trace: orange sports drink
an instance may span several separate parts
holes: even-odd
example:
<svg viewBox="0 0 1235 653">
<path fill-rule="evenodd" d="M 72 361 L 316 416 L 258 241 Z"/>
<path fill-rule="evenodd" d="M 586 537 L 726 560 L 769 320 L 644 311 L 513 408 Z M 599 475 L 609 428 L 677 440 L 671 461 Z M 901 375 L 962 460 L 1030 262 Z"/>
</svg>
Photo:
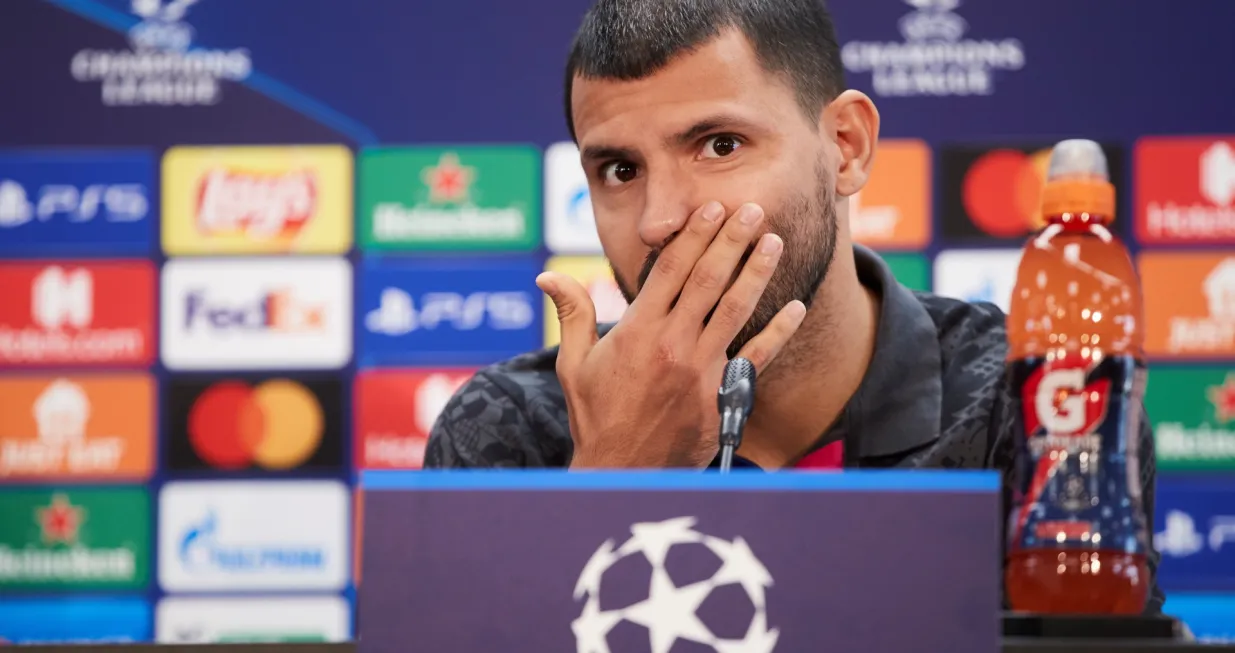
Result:
<svg viewBox="0 0 1235 653">
<path fill-rule="evenodd" d="M 1138 441 L 1144 385 L 1142 294 L 1138 275 L 1124 245 L 1108 230 L 1115 211 L 1115 194 L 1102 148 L 1090 140 L 1067 140 L 1054 147 L 1042 199 L 1045 226 L 1025 245 L 1007 319 L 1009 376 L 1017 414 L 1018 479 L 1009 520 L 1005 585 L 1012 610 L 1048 614 L 1136 614 L 1144 610 L 1150 579 L 1146 565 L 1147 527 L 1141 498 Z"/>
</svg>

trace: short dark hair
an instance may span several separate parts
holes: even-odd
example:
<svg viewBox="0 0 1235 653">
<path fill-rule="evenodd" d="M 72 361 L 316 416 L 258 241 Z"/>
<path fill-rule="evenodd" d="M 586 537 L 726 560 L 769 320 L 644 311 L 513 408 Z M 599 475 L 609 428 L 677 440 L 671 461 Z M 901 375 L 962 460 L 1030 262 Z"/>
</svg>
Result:
<svg viewBox="0 0 1235 653">
<path fill-rule="evenodd" d="M 798 104 L 809 117 L 815 118 L 823 106 L 840 94 L 845 84 L 839 45 L 832 19 L 822 0 L 597 0 L 585 16 L 572 44 L 565 75 L 565 113 L 572 140 L 577 139 L 573 122 L 572 86 L 575 76 L 596 79 L 636 80 L 650 76 L 668 64 L 677 55 L 686 53 L 719 36 L 725 29 L 736 28 L 749 40 L 764 70 L 785 76 L 794 87 Z"/>
</svg>

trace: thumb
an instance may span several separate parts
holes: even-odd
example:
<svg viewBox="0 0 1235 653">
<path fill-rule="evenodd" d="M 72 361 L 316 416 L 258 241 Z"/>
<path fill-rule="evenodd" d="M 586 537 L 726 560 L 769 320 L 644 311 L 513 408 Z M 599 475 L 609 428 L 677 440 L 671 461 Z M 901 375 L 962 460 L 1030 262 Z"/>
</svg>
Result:
<svg viewBox="0 0 1235 653">
<path fill-rule="evenodd" d="M 544 272 L 536 278 L 536 285 L 546 293 L 555 306 L 560 326 L 559 364 L 572 369 L 580 363 L 597 340 L 596 321 L 596 313 L 593 301 L 583 286 L 576 280 L 564 274 L 553 272 Z"/>
</svg>

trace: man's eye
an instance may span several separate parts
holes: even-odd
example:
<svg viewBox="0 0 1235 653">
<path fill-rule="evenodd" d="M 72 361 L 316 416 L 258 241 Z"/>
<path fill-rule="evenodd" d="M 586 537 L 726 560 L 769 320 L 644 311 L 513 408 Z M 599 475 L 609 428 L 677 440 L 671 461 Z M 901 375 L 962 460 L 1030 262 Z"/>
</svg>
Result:
<svg viewBox="0 0 1235 653">
<path fill-rule="evenodd" d="M 630 182 L 636 178 L 638 170 L 636 166 L 630 162 L 618 161 L 609 163 L 603 166 L 600 171 L 602 180 L 605 185 L 614 186 Z"/>
<path fill-rule="evenodd" d="M 742 144 L 741 140 L 734 136 L 728 135 L 718 135 L 707 139 L 702 153 L 704 158 L 722 158 L 730 155 L 740 148 Z"/>
</svg>

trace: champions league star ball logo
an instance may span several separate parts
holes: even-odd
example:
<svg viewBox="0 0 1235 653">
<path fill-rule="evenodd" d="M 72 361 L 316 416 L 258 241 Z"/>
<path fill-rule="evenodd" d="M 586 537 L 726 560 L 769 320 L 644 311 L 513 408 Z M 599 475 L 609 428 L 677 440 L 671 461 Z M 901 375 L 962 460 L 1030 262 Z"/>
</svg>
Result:
<svg viewBox="0 0 1235 653">
<path fill-rule="evenodd" d="M 581 615 L 571 623 L 579 653 L 611 653 L 609 636 L 624 621 L 647 629 L 651 653 L 668 653 L 679 638 L 706 646 L 719 653 L 770 653 L 778 640 L 779 630 L 767 628 L 766 591 L 774 583 L 765 566 L 756 558 L 744 539 L 739 537 L 729 541 L 696 531 L 694 517 L 681 517 L 660 522 L 633 524 L 631 537 L 618 546 L 611 538 L 601 545 L 586 564 L 576 584 L 573 597 L 585 600 Z M 735 589 L 746 597 L 754 609 L 749 624 L 733 624 L 740 630 L 744 626 L 744 634 L 731 638 L 717 636 L 697 612 L 712 594 Z M 602 607 L 602 586 L 629 578 L 614 579 L 618 572 L 640 566 L 625 563 L 638 561 L 631 558 L 642 558 L 650 565 L 651 575 L 646 597 L 625 607 L 608 609 Z M 683 547 L 690 556 L 705 556 L 719 559 L 719 567 L 706 578 L 693 582 L 675 582 L 666 563 L 671 548 Z"/>
</svg>

